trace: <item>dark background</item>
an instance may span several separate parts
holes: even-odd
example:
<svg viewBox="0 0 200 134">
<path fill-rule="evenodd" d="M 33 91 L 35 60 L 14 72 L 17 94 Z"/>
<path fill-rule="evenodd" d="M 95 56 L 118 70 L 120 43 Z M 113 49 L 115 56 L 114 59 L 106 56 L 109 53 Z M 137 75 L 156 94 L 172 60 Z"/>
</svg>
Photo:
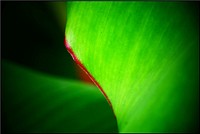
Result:
<svg viewBox="0 0 200 134">
<path fill-rule="evenodd" d="M 74 79 L 78 79 L 76 70 L 75 65 L 71 57 L 65 48 L 64 43 L 64 38 L 65 26 L 59 26 L 65 24 L 67 18 L 63 18 L 63 23 L 59 22 L 56 16 L 57 15 L 51 6 L 46 2 L 2 2 L 1 13 L 1 53 L 2 59 L 7 59 L 19 64 L 23 65 L 36 70 L 66 78 Z M 54 2 L 51 2 L 53 6 Z"/>
</svg>

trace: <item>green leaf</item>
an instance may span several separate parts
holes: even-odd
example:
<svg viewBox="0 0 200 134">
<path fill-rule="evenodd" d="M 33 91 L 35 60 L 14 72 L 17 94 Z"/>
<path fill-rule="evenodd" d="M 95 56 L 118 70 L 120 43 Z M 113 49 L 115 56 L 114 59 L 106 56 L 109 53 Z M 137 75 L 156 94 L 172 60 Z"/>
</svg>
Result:
<svg viewBox="0 0 200 134">
<path fill-rule="evenodd" d="M 113 115 L 112 111 L 104 98 L 97 88 L 91 85 L 88 85 L 75 81 L 63 79 L 31 70 L 15 64 L 9 61 L 3 60 L 2 64 L 2 121 L 4 121 L 3 128 L 5 132 L 9 132 L 13 133 L 17 132 L 21 133 L 22 132 L 67 132 L 117 132 L 117 127 L 116 120 Z"/>
<path fill-rule="evenodd" d="M 198 130 L 199 122 L 199 69 L 199 46 L 198 42 L 199 36 L 198 4 L 194 3 L 180 2 L 68 2 L 67 6 L 66 43 L 69 52 L 73 55 L 76 62 L 83 65 L 99 84 L 101 86 L 111 102 L 116 115 L 119 129 L 120 132 L 191 132 Z"/>
</svg>

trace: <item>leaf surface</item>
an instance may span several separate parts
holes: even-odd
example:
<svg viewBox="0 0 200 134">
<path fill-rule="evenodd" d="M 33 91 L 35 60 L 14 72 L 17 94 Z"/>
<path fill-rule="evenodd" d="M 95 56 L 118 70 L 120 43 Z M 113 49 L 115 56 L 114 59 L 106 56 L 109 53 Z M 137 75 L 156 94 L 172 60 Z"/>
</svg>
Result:
<svg viewBox="0 0 200 134">
<path fill-rule="evenodd" d="M 199 123 L 198 119 L 199 115 L 199 77 L 199 46 L 198 41 L 199 37 L 198 14 L 198 7 L 196 3 L 178 2 L 67 2 L 67 19 L 65 37 L 66 35 L 66 46 L 73 56 L 76 62 L 80 62 L 88 72 L 102 88 L 112 105 L 117 118 L 118 126 L 120 132 L 189 132 L 198 130 Z"/>
<path fill-rule="evenodd" d="M 3 128 L 5 132 L 14 133 L 18 132 L 19 133 L 26 132 L 24 133 L 43 132 L 51 133 L 62 132 L 117 132 L 117 126 L 116 121 L 110 108 L 103 96 L 96 87 L 79 82 L 70 80 L 62 79 L 58 77 L 53 77 L 50 75 L 44 74 L 15 64 L 6 60 L 2 60 L 2 121 L 4 121 Z"/>
</svg>

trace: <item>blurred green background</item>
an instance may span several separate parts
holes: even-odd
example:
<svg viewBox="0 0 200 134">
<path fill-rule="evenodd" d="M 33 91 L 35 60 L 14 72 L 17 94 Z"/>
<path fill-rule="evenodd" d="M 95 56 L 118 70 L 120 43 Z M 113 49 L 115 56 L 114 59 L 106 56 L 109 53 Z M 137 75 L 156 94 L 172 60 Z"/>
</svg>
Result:
<svg viewBox="0 0 200 134">
<path fill-rule="evenodd" d="M 83 82 L 88 82 L 88 78 L 83 73 L 77 66 L 64 46 L 64 36 L 66 20 L 66 4 L 63 2 L 1 2 L 1 52 L 2 59 L 1 62 L 1 72 L 2 84 L 1 88 L 2 128 L 2 132 L 85 132 L 118 132 L 116 120 L 112 111 L 104 97 L 98 89 L 89 81 L 90 84 Z"/>
</svg>

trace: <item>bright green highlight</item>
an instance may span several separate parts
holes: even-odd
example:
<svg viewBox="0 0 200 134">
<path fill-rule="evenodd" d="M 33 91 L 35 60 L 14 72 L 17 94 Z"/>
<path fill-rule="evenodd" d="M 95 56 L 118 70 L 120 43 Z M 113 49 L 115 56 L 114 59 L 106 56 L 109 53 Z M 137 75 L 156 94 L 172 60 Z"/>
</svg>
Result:
<svg viewBox="0 0 200 134">
<path fill-rule="evenodd" d="M 5 124 L 3 124 L 9 128 L 3 128 L 10 132 L 16 133 L 17 132 L 21 133 L 23 132 L 28 133 L 39 132 L 41 133 L 48 132 L 46 133 L 69 132 L 117 132 L 117 126 L 116 121 L 112 112 L 109 106 L 103 96 L 97 88 L 93 86 L 84 84 L 80 82 L 74 81 L 53 77 L 51 75 L 43 74 L 39 72 L 28 69 L 5 60 L 2 60 L 2 90 L 2 108 L 2 112 L 4 116 Z"/>
<path fill-rule="evenodd" d="M 199 61 L 199 48 L 198 39 L 199 35 L 198 18 L 198 10 L 195 4 L 182 2 L 67 2 L 67 9 L 66 37 L 71 47 L 78 58 L 99 83 L 105 91 L 110 99 L 117 117 L 119 132 L 180 132 L 195 131 L 198 129 L 199 109 L 199 82 Z"/>
</svg>

